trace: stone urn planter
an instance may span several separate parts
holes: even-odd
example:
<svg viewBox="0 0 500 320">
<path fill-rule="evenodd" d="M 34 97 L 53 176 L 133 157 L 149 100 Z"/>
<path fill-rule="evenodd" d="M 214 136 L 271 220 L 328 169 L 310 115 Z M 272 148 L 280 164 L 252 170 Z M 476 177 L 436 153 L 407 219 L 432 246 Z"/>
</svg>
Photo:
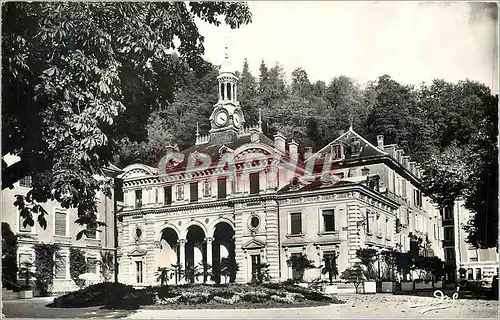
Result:
<svg viewBox="0 0 500 320">
<path fill-rule="evenodd" d="M 338 289 L 337 284 L 327 284 L 326 283 L 324 292 L 327 294 L 329 294 L 333 295 L 338 294 Z"/>
<path fill-rule="evenodd" d="M 395 282 L 391 281 L 382 281 L 381 284 L 381 292 L 384 293 L 394 293 L 395 291 Z"/>
<path fill-rule="evenodd" d="M 22 288 L 19 292 L 19 298 L 22 299 L 29 299 L 33 298 L 33 290 L 31 288 L 27 289 L 28 288 Z"/>
<path fill-rule="evenodd" d="M 376 293 L 376 281 L 364 281 L 363 284 L 363 293 L 366 294 Z"/>
<path fill-rule="evenodd" d="M 414 282 L 412 281 L 402 281 L 401 284 L 401 291 L 406 292 L 413 291 L 414 289 Z"/>
</svg>

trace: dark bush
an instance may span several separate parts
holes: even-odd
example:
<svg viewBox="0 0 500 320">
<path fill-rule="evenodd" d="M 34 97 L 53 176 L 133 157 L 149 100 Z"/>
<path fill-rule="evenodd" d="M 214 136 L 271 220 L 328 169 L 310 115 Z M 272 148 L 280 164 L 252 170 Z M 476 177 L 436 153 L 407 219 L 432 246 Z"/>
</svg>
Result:
<svg viewBox="0 0 500 320">
<path fill-rule="evenodd" d="M 92 285 L 80 290 L 63 295 L 54 299 L 54 306 L 59 308 L 74 307 L 107 306 L 122 306 L 130 298 L 136 299 L 141 297 L 130 295 L 136 291 L 133 287 L 119 283 L 104 282 L 98 284 Z"/>
</svg>

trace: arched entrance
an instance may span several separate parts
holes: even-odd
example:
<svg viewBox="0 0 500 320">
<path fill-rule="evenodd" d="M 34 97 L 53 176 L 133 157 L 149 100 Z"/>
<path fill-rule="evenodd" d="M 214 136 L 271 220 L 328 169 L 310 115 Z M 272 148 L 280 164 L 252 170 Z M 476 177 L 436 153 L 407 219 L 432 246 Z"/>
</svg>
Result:
<svg viewBox="0 0 500 320">
<path fill-rule="evenodd" d="M 235 252 L 234 231 L 231 225 L 225 222 L 219 222 L 215 227 L 212 252 L 213 252 L 213 259 L 212 259 L 214 275 L 214 279 L 216 283 L 233 282 L 235 279 L 235 273 L 229 277 L 221 276 L 221 267 L 223 268 L 228 266 L 228 264 L 235 264 Z M 224 258 L 226 262 L 224 266 L 221 266 L 221 262 Z"/>
<path fill-rule="evenodd" d="M 173 271 L 169 273 L 167 283 L 176 283 L 180 278 L 174 270 L 174 266 L 179 265 L 180 255 L 178 242 L 179 238 L 177 232 L 172 228 L 168 227 L 163 230 L 161 234 L 160 245 L 160 251 L 158 255 L 157 261 L 157 265 L 162 268 L 165 267 Z"/>
<path fill-rule="evenodd" d="M 203 276 L 199 277 L 196 277 L 196 269 L 200 271 L 202 270 L 204 265 L 206 262 L 206 252 L 205 233 L 201 226 L 193 225 L 188 228 L 188 231 L 186 236 L 185 259 L 186 281 L 191 283 L 198 282 L 203 282 Z"/>
</svg>

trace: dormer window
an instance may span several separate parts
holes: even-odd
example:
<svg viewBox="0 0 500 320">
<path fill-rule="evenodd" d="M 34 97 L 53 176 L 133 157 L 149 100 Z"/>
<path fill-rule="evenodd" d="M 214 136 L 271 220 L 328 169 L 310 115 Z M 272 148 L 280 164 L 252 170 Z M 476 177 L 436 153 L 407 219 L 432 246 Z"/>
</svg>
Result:
<svg viewBox="0 0 500 320">
<path fill-rule="evenodd" d="M 332 160 L 341 159 L 343 156 L 342 151 L 343 151 L 340 144 L 336 144 L 338 145 L 332 145 L 331 148 Z"/>
<path fill-rule="evenodd" d="M 359 138 L 354 137 L 351 141 L 351 150 L 352 154 L 354 154 L 359 153 L 361 148 Z"/>
</svg>

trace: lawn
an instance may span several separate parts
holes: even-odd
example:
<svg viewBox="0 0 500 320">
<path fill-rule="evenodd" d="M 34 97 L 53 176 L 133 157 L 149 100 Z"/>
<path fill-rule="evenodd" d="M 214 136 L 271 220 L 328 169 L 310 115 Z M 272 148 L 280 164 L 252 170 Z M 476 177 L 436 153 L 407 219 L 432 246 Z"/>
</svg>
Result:
<svg viewBox="0 0 500 320">
<path fill-rule="evenodd" d="M 135 289 L 131 286 L 115 283 L 100 283 L 56 298 L 49 306 L 57 308 L 80 308 L 94 306 L 100 306 L 111 309 L 136 309 L 140 308 L 155 309 L 237 309 L 304 307 L 322 306 L 333 304 L 340 304 L 344 302 L 333 296 L 326 295 L 322 293 L 288 284 L 271 283 L 258 285 L 241 284 L 211 285 L 196 284 L 179 286 L 149 287 L 142 289 Z"/>
</svg>

